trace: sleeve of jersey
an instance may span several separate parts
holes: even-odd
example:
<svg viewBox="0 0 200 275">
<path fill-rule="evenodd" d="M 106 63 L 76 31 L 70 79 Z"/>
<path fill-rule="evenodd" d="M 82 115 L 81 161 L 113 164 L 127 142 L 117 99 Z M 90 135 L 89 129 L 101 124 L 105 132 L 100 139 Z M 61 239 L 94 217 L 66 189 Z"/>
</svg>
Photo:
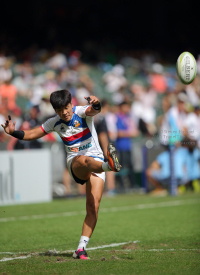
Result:
<svg viewBox="0 0 200 275">
<path fill-rule="evenodd" d="M 54 131 L 54 126 L 56 122 L 55 118 L 51 118 L 49 119 L 39 127 L 43 130 L 43 132 L 46 134 L 48 134 Z"/>
<path fill-rule="evenodd" d="M 86 110 L 92 105 L 87 105 L 83 106 L 76 106 L 75 113 L 79 116 L 83 118 L 87 118 L 85 117 L 87 116 L 85 112 L 86 112 Z"/>
</svg>

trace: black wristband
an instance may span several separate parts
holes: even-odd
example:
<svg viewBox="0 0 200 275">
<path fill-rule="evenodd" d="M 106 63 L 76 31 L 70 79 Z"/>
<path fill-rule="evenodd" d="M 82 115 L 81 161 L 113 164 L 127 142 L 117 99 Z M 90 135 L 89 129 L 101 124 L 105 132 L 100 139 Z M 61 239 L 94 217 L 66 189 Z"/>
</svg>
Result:
<svg viewBox="0 0 200 275">
<path fill-rule="evenodd" d="M 10 135 L 18 139 L 22 140 L 24 137 L 24 133 L 25 135 L 24 131 L 15 131 Z"/>
<path fill-rule="evenodd" d="M 97 104 L 92 104 L 93 109 L 98 110 L 102 109 L 101 108 L 101 104 L 99 103 Z"/>
</svg>

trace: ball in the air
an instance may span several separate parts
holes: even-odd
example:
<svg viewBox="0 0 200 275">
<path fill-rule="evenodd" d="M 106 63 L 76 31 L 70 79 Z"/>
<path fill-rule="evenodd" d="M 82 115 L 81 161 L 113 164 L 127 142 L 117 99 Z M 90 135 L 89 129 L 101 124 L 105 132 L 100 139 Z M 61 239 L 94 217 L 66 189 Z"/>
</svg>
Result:
<svg viewBox="0 0 200 275">
<path fill-rule="evenodd" d="M 177 74 L 180 80 L 183 84 L 188 84 L 192 83 L 194 79 L 196 76 L 196 61 L 194 57 L 191 53 L 187 52 L 184 52 L 178 57 L 176 66 L 177 70 Z"/>
</svg>

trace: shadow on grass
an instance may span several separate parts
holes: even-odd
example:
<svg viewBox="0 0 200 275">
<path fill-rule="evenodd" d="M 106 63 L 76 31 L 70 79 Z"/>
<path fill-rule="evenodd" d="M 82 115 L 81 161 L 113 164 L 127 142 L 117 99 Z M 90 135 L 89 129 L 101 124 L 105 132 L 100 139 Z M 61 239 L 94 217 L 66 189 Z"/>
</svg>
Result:
<svg viewBox="0 0 200 275">
<path fill-rule="evenodd" d="M 61 256 L 65 257 L 72 258 L 73 253 L 71 252 L 58 252 L 52 251 L 48 251 L 43 253 L 38 253 L 39 256 L 57 256 L 55 257 Z"/>
</svg>

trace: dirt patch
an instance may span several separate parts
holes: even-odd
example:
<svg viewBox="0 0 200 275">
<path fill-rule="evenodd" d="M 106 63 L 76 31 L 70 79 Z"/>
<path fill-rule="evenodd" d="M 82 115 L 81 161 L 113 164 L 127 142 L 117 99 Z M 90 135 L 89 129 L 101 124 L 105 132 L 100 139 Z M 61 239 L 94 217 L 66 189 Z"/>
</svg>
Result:
<svg viewBox="0 0 200 275">
<path fill-rule="evenodd" d="M 114 250 L 110 250 L 110 253 L 117 253 L 119 251 Z"/>
<path fill-rule="evenodd" d="M 52 262 L 49 260 L 44 260 L 44 262 Z"/>
<path fill-rule="evenodd" d="M 103 257 L 102 256 L 101 261 L 106 261 L 106 259 L 107 258 Z"/>
<path fill-rule="evenodd" d="M 57 263 L 66 262 L 70 260 L 63 258 L 57 258 L 56 264 Z"/>
<path fill-rule="evenodd" d="M 112 255 L 111 259 L 118 260 L 119 260 L 121 259 L 117 257 L 113 255 Z"/>
<path fill-rule="evenodd" d="M 130 244 L 123 245 L 122 248 L 123 249 L 137 250 L 138 249 L 138 245 L 134 243 L 130 243 Z"/>
</svg>

